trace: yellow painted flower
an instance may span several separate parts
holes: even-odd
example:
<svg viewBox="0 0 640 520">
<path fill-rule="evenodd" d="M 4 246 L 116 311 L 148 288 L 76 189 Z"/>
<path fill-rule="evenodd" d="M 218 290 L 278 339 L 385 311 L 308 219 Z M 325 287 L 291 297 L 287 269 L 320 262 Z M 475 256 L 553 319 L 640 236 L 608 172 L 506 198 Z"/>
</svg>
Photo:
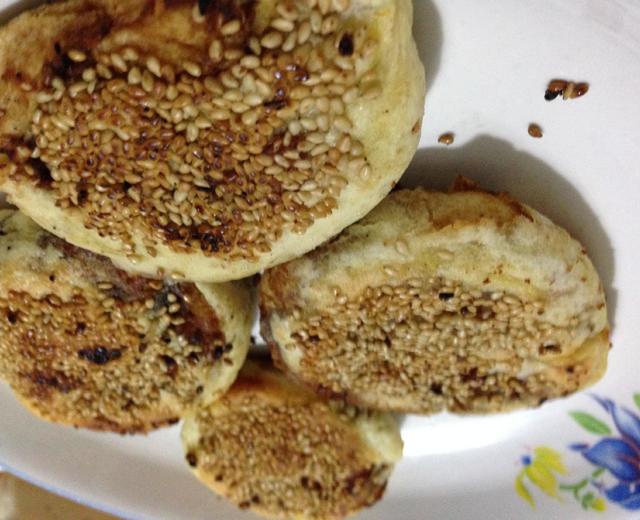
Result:
<svg viewBox="0 0 640 520">
<path fill-rule="evenodd" d="M 524 467 L 516 477 L 515 488 L 518 495 L 526 501 L 533 507 L 535 507 L 535 503 L 531 494 L 525 483 L 525 479 L 549 496 L 554 498 L 558 498 L 558 482 L 555 474 L 566 475 L 567 471 L 562 461 L 561 454 L 553 449 L 546 447 L 538 447 L 534 449 L 533 456 L 527 455 L 523 456 L 521 460 Z"/>
</svg>

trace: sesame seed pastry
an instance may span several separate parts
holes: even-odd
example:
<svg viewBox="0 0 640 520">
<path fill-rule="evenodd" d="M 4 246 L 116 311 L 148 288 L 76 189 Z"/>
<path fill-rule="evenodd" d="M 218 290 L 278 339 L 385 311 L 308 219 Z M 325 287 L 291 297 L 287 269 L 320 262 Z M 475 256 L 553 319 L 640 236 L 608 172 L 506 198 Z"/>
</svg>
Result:
<svg viewBox="0 0 640 520">
<path fill-rule="evenodd" d="M 80 247 L 110 257 L 121 268 L 149 275 L 172 275 L 194 281 L 217 282 L 243 278 L 307 252 L 369 212 L 393 187 L 417 149 L 424 107 L 425 78 L 412 35 L 412 0 L 226 0 L 208 1 L 154 0 L 70 0 L 39 7 L 12 20 L 0 33 L 0 187 L 21 210 L 51 232 Z"/>
<path fill-rule="evenodd" d="M 269 518 L 304 520 L 329 520 L 343 518 L 377 502 L 382 496 L 394 464 L 402 456 L 402 443 L 395 420 L 385 413 L 363 411 L 336 401 L 324 401 L 308 390 L 290 381 L 262 360 L 249 360 L 231 389 L 216 403 L 192 410 L 185 419 L 182 436 L 186 459 L 197 477 L 213 490 L 239 506 Z"/>
<path fill-rule="evenodd" d="M 487 193 L 461 178 L 451 193 L 437 193 L 422 189 L 393 191 L 374 211 L 331 241 L 306 256 L 265 272 L 260 288 L 262 331 L 279 366 L 324 395 L 345 397 L 351 403 L 370 408 L 424 414 L 447 410 L 458 413 L 486 413 L 539 405 L 546 400 L 570 394 L 596 382 L 605 373 L 610 343 L 605 298 L 601 282 L 583 247 L 566 232 L 544 216 L 507 195 Z"/>
<path fill-rule="evenodd" d="M 0 210 L 0 378 L 9 384 L 22 403 L 37 416 L 50 421 L 86 428 L 123 433 L 141 433 L 178 421 L 195 399 L 207 402 L 215 399 L 232 384 L 247 354 L 252 316 L 251 292 L 243 282 L 214 285 L 146 279 L 118 270 L 109 259 L 78 248 L 46 232 L 25 216 L 14 210 Z"/>
</svg>

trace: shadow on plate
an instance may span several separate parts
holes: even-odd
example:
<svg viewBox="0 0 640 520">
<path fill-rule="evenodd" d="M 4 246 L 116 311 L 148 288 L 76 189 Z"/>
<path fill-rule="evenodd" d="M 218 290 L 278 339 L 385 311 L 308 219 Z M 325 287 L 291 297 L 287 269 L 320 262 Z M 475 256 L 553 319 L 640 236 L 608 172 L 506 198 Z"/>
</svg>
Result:
<svg viewBox="0 0 640 520">
<path fill-rule="evenodd" d="M 435 78 L 439 68 L 443 41 L 443 34 L 440 14 L 434 4 L 431 0 L 413 0 L 414 16 L 413 35 L 416 42 L 420 58 L 425 68 L 427 92 L 429 90 Z"/>
<path fill-rule="evenodd" d="M 515 149 L 509 142 L 487 135 L 480 135 L 463 146 L 450 148 L 440 147 L 425 148 L 419 150 L 401 181 L 402 186 L 414 186 L 421 185 L 429 188 L 446 190 L 457 175 L 464 175 L 476 181 L 484 188 L 496 191 L 506 191 L 542 213 L 566 229 L 583 244 L 599 273 L 606 291 L 610 322 L 613 329 L 617 297 L 617 292 L 613 286 L 615 263 L 611 243 L 597 216 L 581 195 L 566 178 L 542 160 L 526 152 Z"/>
</svg>

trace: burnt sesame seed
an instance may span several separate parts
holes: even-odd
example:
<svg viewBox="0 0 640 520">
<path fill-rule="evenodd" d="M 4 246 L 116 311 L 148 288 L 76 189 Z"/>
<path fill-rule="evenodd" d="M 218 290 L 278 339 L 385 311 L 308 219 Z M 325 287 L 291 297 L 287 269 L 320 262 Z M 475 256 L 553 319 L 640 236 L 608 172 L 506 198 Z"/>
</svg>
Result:
<svg viewBox="0 0 640 520">
<path fill-rule="evenodd" d="M 528 133 L 531 137 L 535 138 L 539 138 L 538 139 L 543 137 L 543 133 L 541 128 L 538 124 L 534 123 L 530 123 L 528 127 Z"/>
<path fill-rule="evenodd" d="M 353 38 L 350 33 L 345 33 L 340 39 L 338 48 L 341 56 L 350 56 L 353 54 L 354 50 Z"/>
<path fill-rule="evenodd" d="M 438 141 L 438 142 L 447 146 L 448 146 L 454 143 L 455 139 L 455 135 L 451 132 L 447 132 L 439 136 Z"/>
</svg>

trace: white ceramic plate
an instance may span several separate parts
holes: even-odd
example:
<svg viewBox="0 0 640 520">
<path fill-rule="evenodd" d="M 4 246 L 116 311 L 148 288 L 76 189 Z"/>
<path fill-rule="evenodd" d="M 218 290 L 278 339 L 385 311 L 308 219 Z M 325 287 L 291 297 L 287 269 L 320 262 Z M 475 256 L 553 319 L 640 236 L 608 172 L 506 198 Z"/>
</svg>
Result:
<svg viewBox="0 0 640 520">
<path fill-rule="evenodd" d="M 537 410 L 484 418 L 410 417 L 403 424 L 406 456 L 393 476 L 385 500 L 362 515 L 361 519 L 439 519 L 588 518 L 626 518 L 640 514 L 640 479 L 640 411 L 639 382 L 640 302 L 640 96 L 640 5 L 637 0 L 414 0 L 416 33 L 429 82 L 428 106 L 420 149 L 409 172 L 409 181 L 444 188 L 456 174 L 464 173 L 491 189 L 508 190 L 567 228 L 587 247 L 605 283 L 614 327 L 609 371 L 603 381 L 587 393 L 547 404 Z M 145 437 L 124 437 L 80 431 L 39 422 L 20 408 L 6 387 L 0 387 L 0 463 L 19 475 L 72 498 L 130 518 L 249 518 L 208 493 L 186 470 L 178 440 L 178 426 Z M 585 97 L 572 101 L 545 102 L 543 95 L 547 81 L 555 77 L 589 81 L 591 89 Z M 437 136 L 446 131 L 456 132 L 456 144 L 448 148 L 437 144 Z M 545 136 L 537 141 L 526 134 L 529 122 L 540 123 Z M 600 472 L 587 456 L 604 466 Z"/>
</svg>

